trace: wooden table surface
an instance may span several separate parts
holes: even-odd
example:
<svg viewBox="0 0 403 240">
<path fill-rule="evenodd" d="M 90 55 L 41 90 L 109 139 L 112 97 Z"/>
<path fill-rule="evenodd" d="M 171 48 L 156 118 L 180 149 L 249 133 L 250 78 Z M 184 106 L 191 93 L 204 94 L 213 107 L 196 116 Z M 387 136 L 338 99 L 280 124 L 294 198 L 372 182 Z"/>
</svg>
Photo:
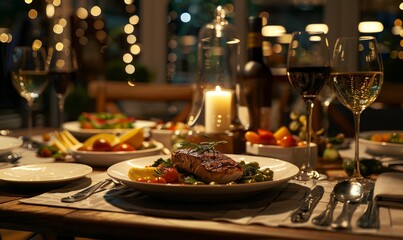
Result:
<svg viewBox="0 0 403 240">
<path fill-rule="evenodd" d="M 353 234 L 341 231 L 323 231 L 311 229 L 259 226 L 261 225 L 241 225 L 224 222 L 201 220 L 165 218 L 146 216 L 146 215 L 99 211 L 35 205 L 20 203 L 18 199 L 33 196 L 47 191 L 50 189 L 34 189 L 20 188 L 9 185 L 0 185 L 0 228 L 36 232 L 57 236 L 73 236 L 106 239 L 187 239 L 302 239 L 347 239 L 351 240 L 399 239 L 391 237 L 362 234 Z M 94 173 L 101 173 L 104 169 L 97 169 Z"/>
</svg>

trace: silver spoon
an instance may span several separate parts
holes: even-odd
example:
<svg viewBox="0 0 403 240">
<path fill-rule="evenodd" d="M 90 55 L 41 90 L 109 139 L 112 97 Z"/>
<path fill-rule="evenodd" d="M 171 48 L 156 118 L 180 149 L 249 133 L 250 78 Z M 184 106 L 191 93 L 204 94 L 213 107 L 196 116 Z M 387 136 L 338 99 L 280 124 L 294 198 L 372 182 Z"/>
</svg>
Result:
<svg viewBox="0 0 403 240">
<path fill-rule="evenodd" d="M 332 228 L 337 229 L 348 229 L 352 226 L 350 226 L 349 207 L 350 203 L 359 201 L 363 198 L 364 188 L 359 182 L 351 180 L 347 180 L 337 183 L 334 188 L 334 193 L 337 200 L 344 203 L 343 208 L 341 213 L 338 217 L 331 225 Z"/>
</svg>

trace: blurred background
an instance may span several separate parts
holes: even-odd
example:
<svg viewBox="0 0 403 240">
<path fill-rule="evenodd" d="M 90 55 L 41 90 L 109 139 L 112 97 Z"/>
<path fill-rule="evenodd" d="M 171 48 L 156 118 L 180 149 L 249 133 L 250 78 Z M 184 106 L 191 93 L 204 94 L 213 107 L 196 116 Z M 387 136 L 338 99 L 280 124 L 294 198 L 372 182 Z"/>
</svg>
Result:
<svg viewBox="0 0 403 240">
<path fill-rule="evenodd" d="M 290 33 L 297 30 L 303 30 L 310 24 L 326 24 L 331 49 L 337 36 L 351 36 L 359 34 L 375 35 L 381 46 L 385 72 L 385 82 L 403 84 L 403 76 L 400 72 L 403 67 L 403 2 L 396 0 L 215 0 L 56 0 L 1 0 L 0 5 L 0 43 L 1 57 L 0 72 L 1 76 L 0 93 L 0 127 L 13 129 L 26 127 L 26 103 L 15 91 L 10 80 L 10 57 L 13 47 L 21 45 L 31 46 L 34 42 L 46 48 L 54 44 L 71 44 L 77 52 L 79 67 L 73 90 L 66 99 L 65 112 L 65 121 L 74 121 L 82 111 L 94 111 L 93 99 L 88 96 L 87 89 L 88 82 L 106 80 L 136 83 L 145 82 L 164 82 L 173 84 L 194 83 L 197 71 L 197 36 L 200 28 L 213 19 L 214 9 L 221 4 L 227 11 L 228 20 L 235 25 L 242 43 L 240 65 L 246 61 L 246 49 L 247 17 L 252 16 L 264 17 L 264 55 L 276 78 L 273 106 L 278 108 L 279 116 L 274 116 L 275 127 L 286 123 L 288 112 L 301 109 L 302 105 L 298 103 L 298 96 L 293 93 L 287 80 L 282 77 L 285 73 L 285 61 Z M 362 130 L 383 129 L 403 129 L 402 101 L 391 104 L 375 103 L 362 114 Z M 140 118 L 148 119 L 152 117 L 168 119 L 181 109 L 173 103 L 164 103 L 151 107 L 147 105 L 122 101 L 118 104 L 122 112 Z M 34 126 L 57 126 L 57 109 L 56 98 L 51 88 L 48 88 L 35 103 L 34 116 Z M 344 115 L 352 123 L 351 113 L 343 108 L 335 98 L 329 109 L 336 116 Z M 358 30 L 359 23 L 368 21 L 380 23 L 379 28 L 372 31 Z M 331 118 L 332 131 L 338 132 L 343 130 Z M 284 101 L 284 95 L 287 104 L 276 104 L 276 101 Z"/>
</svg>

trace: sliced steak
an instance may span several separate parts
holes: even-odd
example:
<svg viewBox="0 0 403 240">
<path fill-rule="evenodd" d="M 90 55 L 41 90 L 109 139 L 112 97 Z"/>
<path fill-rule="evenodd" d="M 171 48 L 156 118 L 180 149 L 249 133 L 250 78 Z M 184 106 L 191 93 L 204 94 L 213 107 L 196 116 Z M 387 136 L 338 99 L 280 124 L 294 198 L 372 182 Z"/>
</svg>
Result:
<svg viewBox="0 0 403 240">
<path fill-rule="evenodd" d="M 222 153 L 218 151 L 214 150 L 207 151 L 200 153 L 192 149 L 180 149 L 175 151 L 172 155 L 171 160 L 175 167 L 183 171 L 193 174 L 198 177 L 205 182 L 214 182 L 222 184 L 228 183 L 236 180 L 243 176 L 244 171 L 242 167 L 239 163 Z"/>
</svg>

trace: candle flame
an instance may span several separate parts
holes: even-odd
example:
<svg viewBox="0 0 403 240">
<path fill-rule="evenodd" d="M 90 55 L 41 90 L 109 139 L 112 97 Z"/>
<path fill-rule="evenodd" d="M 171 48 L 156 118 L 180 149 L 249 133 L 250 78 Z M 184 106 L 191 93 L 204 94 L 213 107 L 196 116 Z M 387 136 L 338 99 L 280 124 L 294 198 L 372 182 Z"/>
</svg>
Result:
<svg viewBox="0 0 403 240">
<path fill-rule="evenodd" d="M 215 88 L 216 91 L 221 91 L 221 88 L 218 84 Z"/>
</svg>

